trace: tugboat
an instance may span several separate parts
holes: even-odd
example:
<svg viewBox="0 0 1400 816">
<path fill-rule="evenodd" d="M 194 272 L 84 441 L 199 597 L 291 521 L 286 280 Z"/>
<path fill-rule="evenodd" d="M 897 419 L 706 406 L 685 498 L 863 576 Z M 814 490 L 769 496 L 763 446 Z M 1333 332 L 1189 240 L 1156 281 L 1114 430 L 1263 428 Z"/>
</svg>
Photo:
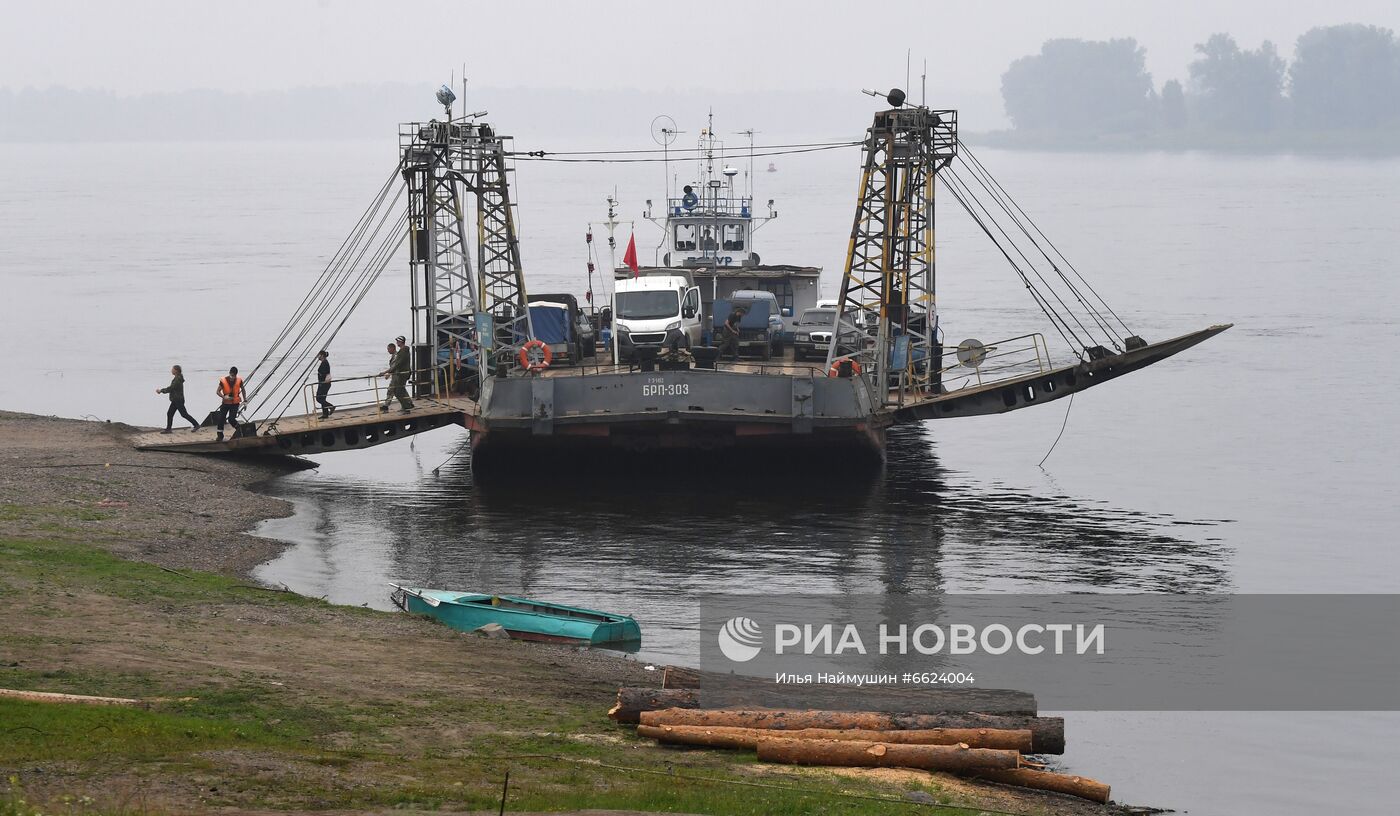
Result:
<svg viewBox="0 0 1400 816">
<path fill-rule="evenodd" d="M 659 227 L 662 237 L 654 252 L 659 263 L 639 267 L 621 266 L 615 269 L 614 335 L 619 339 L 619 359 L 634 359 L 636 347 L 661 346 L 669 323 L 688 335 L 694 345 L 709 344 L 715 320 L 728 315 L 729 302 L 743 302 L 756 323 L 746 347 L 760 353 L 768 343 L 765 359 L 779 353 L 792 338 L 789 322 L 817 304 L 821 267 L 764 263 L 754 248 L 754 233 L 778 216 L 774 200 L 767 200 L 766 215 L 755 214 L 753 190 L 753 158 L 749 155 L 742 185 L 739 168 L 730 163 L 724 142 L 715 133 L 713 112 L 698 137 L 693 179 L 674 191 L 667 189 L 664 212 L 657 213 L 650 199 L 643 217 Z M 676 314 L 670 314 L 669 295 L 665 295 L 667 318 L 654 319 L 650 310 L 642 329 L 629 325 L 629 302 L 642 300 L 642 294 L 658 288 L 657 281 L 648 278 L 668 279 L 663 289 L 680 291 Z M 663 127 L 653 134 L 667 146 L 678 131 Z M 767 302 L 766 324 L 754 313 Z M 645 295 L 646 303 L 659 303 L 663 296 Z M 666 177 L 672 178 L 668 159 Z"/>
</svg>

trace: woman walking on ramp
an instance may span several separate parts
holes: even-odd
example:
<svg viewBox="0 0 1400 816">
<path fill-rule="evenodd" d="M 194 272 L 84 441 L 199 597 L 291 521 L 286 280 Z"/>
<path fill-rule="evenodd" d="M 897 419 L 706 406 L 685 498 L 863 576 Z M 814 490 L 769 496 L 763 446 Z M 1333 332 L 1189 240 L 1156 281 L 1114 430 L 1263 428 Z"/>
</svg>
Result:
<svg viewBox="0 0 1400 816">
<path fill-rule="evenodd" d="M 167 434 L 172 433 L 173 418 L 177 413 L 192 424 L 192 430 L 197 430 L 201 424 L 186 411 L 184 392 L 184 380 L 181 365 L 174 365 L 171 370 L 172 378 L 170 385 L 165 388 L 156 389 L 157 394 L 163 393 L 168 394 L 170 403 L 166 416 L 167 423 L 163 433 Z"/>
</svg>

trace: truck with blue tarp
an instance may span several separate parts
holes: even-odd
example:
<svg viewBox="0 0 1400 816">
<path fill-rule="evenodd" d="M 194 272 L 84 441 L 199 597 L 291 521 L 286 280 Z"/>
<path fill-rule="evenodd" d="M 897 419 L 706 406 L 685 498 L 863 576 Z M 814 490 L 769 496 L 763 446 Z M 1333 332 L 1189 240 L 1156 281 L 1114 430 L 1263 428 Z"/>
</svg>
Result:
<svg viewBox="0 0 1400 816">
<path fill-rule="evenodd" d="M 534 337 L 547 345 L 556 361 L 565 361 L 575 364 L 595 353 L 595 335 L 591 322 L 580 310 L 576 297 L 570 294 L 537 294 L 529 296 L 529 311 Z"/>
</svg>

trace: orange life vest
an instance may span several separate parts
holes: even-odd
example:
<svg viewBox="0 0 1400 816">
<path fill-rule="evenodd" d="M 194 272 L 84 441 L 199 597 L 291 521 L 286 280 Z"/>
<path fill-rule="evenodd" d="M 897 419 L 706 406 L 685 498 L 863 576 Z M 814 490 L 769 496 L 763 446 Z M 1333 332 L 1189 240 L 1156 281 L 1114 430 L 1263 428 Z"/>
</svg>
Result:
<svg viewBox="0 0 1400 816">
<path fill-rule="evenodd" d="M 240 404 L 243 381 L 241 377 L 230 376 L 226 376 L 221 379 L 221 385 L 224 392 L 222 401 L 226 404 Z"/>
</svg>

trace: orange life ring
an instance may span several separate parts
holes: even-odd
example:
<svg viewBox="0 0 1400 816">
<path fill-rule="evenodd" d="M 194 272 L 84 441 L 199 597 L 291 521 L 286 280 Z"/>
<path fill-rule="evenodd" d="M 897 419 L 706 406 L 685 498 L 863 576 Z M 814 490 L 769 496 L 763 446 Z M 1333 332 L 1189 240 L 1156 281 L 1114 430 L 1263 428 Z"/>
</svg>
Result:
<svg viewBox="0 0 1400 816">
<path fill-rule="evenodd" d="M 851 365 L 852 376 L 856 376 L 861 374 L 862 368 L 857 360 L 849 356 L 844 356 L 834 360 L 828 372 L 829 378 L 835 378 L 840 376 L 840 366 L 842 362 L 849 361 Z"/>
<path fill-rule="evenodd" d="M 518 359 L 521 366 L 531 371 L 540 371 L 549 367 L 552 361 L 552 352 L 548 345 L 538 339 L 533 339 L 522 345 L 518 353 Z M 538 348 L 542 351 L 541 359 L 531 360 L 531 350 Z"/>
</svg>

